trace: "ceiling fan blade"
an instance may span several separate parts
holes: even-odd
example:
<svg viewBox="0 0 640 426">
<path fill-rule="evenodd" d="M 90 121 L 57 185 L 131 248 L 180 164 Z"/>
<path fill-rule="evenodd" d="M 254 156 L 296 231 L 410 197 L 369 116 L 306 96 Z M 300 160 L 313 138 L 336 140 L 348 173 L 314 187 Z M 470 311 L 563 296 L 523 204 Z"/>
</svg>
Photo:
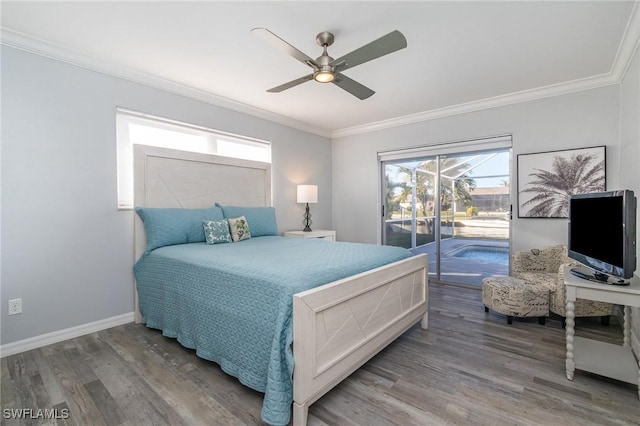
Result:
<svg viewBox="0 0 640 426">
<path fill-rule="evenodd" d="M 344 90 L 355 96 L 361 100 L 367 99 L 375 93 L 374 91 L 361 84 L 350 78 L 340 73 L 336 73 L 333 83 Z"/>
<path fill-rule="evenodd" d="M 260 37 L 274 46 L 303 63 L 311 67 L 318 67 L 314 60 L 276 35 L 267 29 L 265 28 L 255 28 L 250 31 Z"/>
<path fill-rule="evenodd" d="M 336 67 L 336 71 L 343 71 L 369 61 L 394 52 L 403 48 L 407 47 L 407 41 L 401 32 L 394 30 L 394 31 L 355 50 L 347 54 L 332 61 L 331 65 Z"/>
<path fill-rule="evenodd" d="M 281 85 L 267 90 L 267 92 L 276 93 L 278 93 L 313 79 L 313 74 L 309 74 L 309 75 L 304 76 Z"/>
</svg>

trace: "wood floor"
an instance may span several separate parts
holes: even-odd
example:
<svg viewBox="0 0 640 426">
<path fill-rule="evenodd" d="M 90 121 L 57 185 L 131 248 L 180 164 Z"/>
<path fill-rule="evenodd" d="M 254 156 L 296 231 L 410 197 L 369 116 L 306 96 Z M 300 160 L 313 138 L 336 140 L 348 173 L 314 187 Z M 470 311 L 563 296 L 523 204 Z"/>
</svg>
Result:
<svg viewBox="0 0 640 426">
<path fill-rule="evenodd" d="M 509 327 L 504 316 L 484 312 L 479 291 L 471 289 L 430 285 L 430 329 L 425 331 L 415 326 L 310 408 L 309 425 L 621 425 L 640 424 L 640 404 L 635 386 L 577 371 L 573 381 L 566 380 L 564 334 L 559 320 L 550 319 L 544 327 L 535 320 L 516 320 Z M 261 394 L 246 388 L 222 372 L 217 365 L 200 359 L 175 341 L 141 325 L 128 324 L 42 348 L 3 358 L 1 362 L 2 380 L 2 424 L 141 425 L 195 425 L 260 424 Z M 597 319 L 577 321 L 576 334 L 621 344 L 620 323 L 613 317 L 610 327 L 602 327 Z M 69 418 L 56 420 L 6 419 L 7 409 L 32 408 L 34 418 L 38 409 L 55 409 L 60 418 L 68 409 Z"/>
</svg>

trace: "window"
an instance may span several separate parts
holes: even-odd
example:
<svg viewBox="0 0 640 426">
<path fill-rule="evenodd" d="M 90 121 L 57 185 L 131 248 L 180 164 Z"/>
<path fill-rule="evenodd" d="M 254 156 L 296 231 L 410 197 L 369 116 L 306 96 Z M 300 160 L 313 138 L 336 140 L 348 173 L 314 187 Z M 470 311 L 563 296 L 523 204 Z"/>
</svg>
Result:
<svg viewBox="0 0 640 426">
<path fill-rule="evenodd" d="M 118 108 L 116 114 L 117 136 L 117 153 L 118 209 L 132 209 L 134 204 L 133 195 L 133 144 L 147 145 L 193 152 L 205 153 L 271 163 L 271 146 L 269 142 L 218 131 L 208 128 Z"/>
</svg>

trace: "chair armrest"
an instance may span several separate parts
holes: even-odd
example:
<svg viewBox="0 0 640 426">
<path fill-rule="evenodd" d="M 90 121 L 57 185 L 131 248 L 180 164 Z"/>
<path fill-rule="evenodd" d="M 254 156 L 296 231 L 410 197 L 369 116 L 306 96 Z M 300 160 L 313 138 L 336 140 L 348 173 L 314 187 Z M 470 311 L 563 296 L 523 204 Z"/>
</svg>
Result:
<svg viewBox="0 0 640 426">
<path fill-rule="evenodd" d="M 560 264 L 558 268 L 557 283 L 556 288 L 559 289 L 564 289 L 564 270 L 566 266 L 570 266 L 571 267 L 580 265 L 580 263 L 576 261 L 572 261 L 566 262 L 565 260 L 565 263 Z"/>
</svg>

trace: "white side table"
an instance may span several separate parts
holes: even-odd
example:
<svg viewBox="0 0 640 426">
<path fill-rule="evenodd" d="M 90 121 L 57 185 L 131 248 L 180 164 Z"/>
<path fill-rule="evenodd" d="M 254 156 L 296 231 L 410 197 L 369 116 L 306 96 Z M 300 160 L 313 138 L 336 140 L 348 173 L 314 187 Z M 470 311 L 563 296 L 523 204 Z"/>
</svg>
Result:
<svg viewBox="0 0 640 426">
<path fill-rule="evenodd" d="M 332 242 L 336 242 L 336 231 L 332 230 L 314 230 L 309 232 L 299 231 L 288 231 L 284 233 L 284 237 L 304 238 L 309 239 L 325 239 Z"/>
<path fill-rule="evenodd" d="M 632 278 L 629 286 L 623 286 L 602 284 L 582 279 L 573 275 L 570 271 L 571 267 L 566 266 L 564 270 L 564 276 L 567 306 L 566 311 L 566 375 L 569 380 L 573 380 L 575 368 L 629 383 L 638 385 L 638 394 L 640 399 L 640 365 L 633 354 L 630 342 L 630 306 L 640 307 L 640 279 L 636 277 Z M 575 299 L 584 299 L 624 305 L 623 346 L 593 340 L 575 336 Z"/>
</svg>

